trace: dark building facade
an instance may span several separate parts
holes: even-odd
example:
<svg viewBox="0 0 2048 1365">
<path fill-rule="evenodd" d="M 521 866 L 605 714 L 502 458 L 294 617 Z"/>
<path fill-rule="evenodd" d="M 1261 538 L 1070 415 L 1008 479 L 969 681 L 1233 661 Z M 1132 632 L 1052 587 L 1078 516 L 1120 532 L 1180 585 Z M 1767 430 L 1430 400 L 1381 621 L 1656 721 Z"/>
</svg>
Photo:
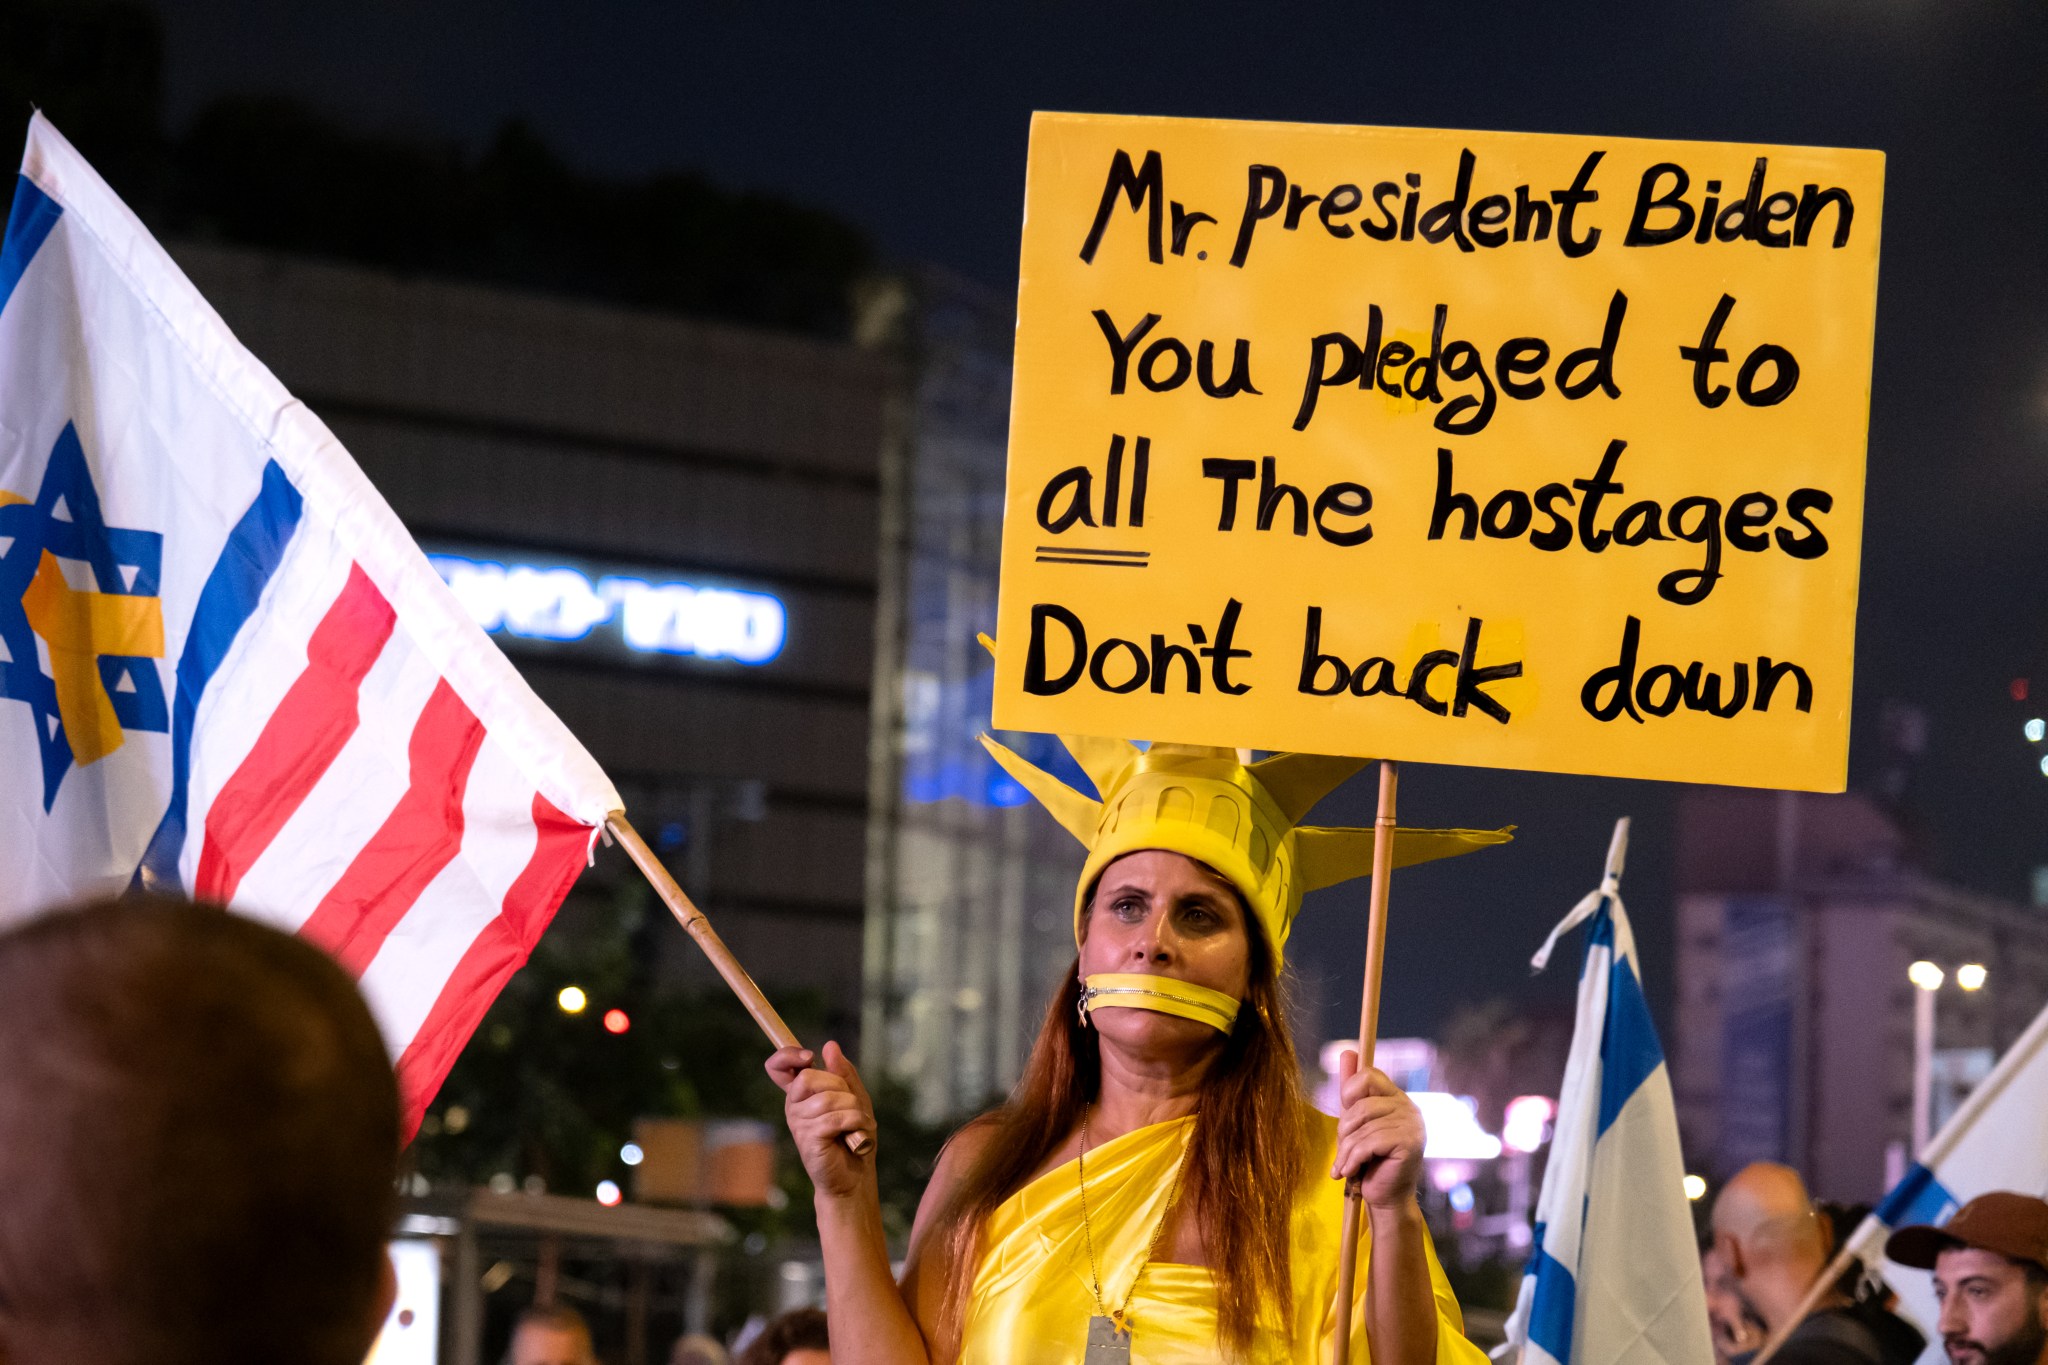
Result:
<svg viewBox="0 0 2048 1365">
<path fill-rule="evenodd" d="M 1938 966 L 1941 983 L 1921 1006 L 1932 1026 L 1926 1039 L 1931 1129 L 1935 1129 L 2048 1002 L 2048 914 L 1941 883 L 1914 867 L 1901 829 L 1868 797 L 1701 788 L 1683 794 L 1679 814 L 1677 1002 L 1673 1052 L 1674 1090 L 1688 1157 L 1701 1174 L 1723 1179 L 1753 1160 L 1774 1160 L 1798 1166 L 1820 1198 L 1872 1203 L 1903 1174 L 1909 1161 L 1915 1100 L 1916 988 L 1908 973 L 1916 961 Z"/>
<path fill-rule="evenodd" d="M 241 339 L 331 428 L 537 690 L 612 776 L 638 829 L 663 855 L 766 989 L 819 993 L 834 1031 L 848 1037 L 859 1021 L 881 456 L 898 375 L 887 357 L 845 344 L 193 243 L 172 243 L 173 254 Z M 680 931 L 658 936 L 666 972 L 708 981 L 708 971 Z M 600 853 L 596 886 L 628 875 L 620 855 Z"/>
<path fill-rule="evenodd" d="M 935 1122 L 980 1108 L 1008 1089 L 1020 1073 L 1050 996 L 1074 954 L 1072 896 L 1083 852 L 985 752 L 979 738 L 990 730 L 994 663 L 976 636 L 994 630 L 1006 465 L 1013 301 L 936 271 L 900 281 L 892 341 L 912 375 L 885 478 L 882 672 L 878 673 L 862 1063 L 872 1071 L 889 1070 L 910 1089 L 920 1117 Z M 1086 790 L 1089 782 L 1054 736 L 1004 733 L 1003 742 Z"/>
</svg>

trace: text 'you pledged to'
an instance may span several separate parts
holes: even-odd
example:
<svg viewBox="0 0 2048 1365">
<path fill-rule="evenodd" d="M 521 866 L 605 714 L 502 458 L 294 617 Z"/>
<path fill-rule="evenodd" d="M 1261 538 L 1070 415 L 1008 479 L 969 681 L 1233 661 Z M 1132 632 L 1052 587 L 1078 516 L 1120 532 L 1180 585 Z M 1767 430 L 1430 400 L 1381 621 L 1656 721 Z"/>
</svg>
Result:
<svg viewBox="0 0 2048 1365">
<path fill-rule="evenodd" d="M 1883 164 L 1878 152 L 1575 137 L 1041 114 L 1032 123 L 993 716 L 998 727 L 1813 790 L 1841 790 L 1846 766 Z"/>
</svg>

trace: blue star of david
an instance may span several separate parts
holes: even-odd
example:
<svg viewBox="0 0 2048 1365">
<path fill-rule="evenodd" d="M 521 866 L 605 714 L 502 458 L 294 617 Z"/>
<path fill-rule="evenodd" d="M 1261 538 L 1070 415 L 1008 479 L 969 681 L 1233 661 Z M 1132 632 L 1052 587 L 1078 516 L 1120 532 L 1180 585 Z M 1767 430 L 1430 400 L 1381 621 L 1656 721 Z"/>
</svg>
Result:
<svg viewBox="0 0 2048 1365">
<path fill-rule="evenodd" d="M 31 502 L 0 497 L 0 698 L 26 702 L 32 714 L 41 755 L 45 811 L 50 809 L 75 756 L 59 710 L 55 678 L 44 671 L 23 600 L 45 554 L 89 565 L 97 592 L 116 596 L 157 597 L 163 536 L 153 531 L 107 527 L 84 451 L 73 426 L 68 422 L 53 448 L 39 491 Z M 96 660 L 100 681 L 119 725 L 128 730 L 168 732 L 170 717 L 155 659 L 101 654 Z"/>
</svg>

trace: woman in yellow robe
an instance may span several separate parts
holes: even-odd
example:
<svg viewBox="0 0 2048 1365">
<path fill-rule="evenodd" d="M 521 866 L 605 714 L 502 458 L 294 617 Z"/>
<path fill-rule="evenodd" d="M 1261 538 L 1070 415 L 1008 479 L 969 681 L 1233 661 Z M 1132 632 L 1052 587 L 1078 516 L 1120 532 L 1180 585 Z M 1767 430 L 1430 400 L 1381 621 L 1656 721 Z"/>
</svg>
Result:
<svg viewBox="0 0 2048 1365">
<path fill-rule="evenodd" d="M 1090 849 L 1075 899 L 1077 959 L 1049 1008 L 1025 1074 L 1007 1104 L 967 1125 L 946 1148 L 920 1205 L 900 1284 L 892 1277 L 873 1175 L 874 1117 L 858 1075 L 837 1048 L 778 1051 L 768 1068 L 786 1093 L 786 1117 L 815 1188 L 835 1362 L 961 1362 L 965 1365 L 1180 1365 L 1194 1361 L 1305 1362 L 1330 1359 L 1344 1188 L 1337 1176 L 1357 1179 L 1366 1212 L 1351 1321 L 1352 1359 L 1366 1365 L 1478 1365 L 1414 1199 L 1425 1136 L 1417 1109 L 1383 1074 L 1347 1059 L 1338 1121 L 1316 1115 L 1303 1098 L 1278 984 L 1285 941 L 1303 892 L 1371 870 L 1370 832 L 1298 827 L 1300 817 L 1359 763 L 1288 754 L 1246 767 L 1231 750 L 1070 739 L 1068 744 L 1102 796 L 1090 799 L 992 743 L 990 752 Z M 1397 866 L 1504 841 L 1505 832 L 1397 831 Z M 858 1132 L 870 1140 L 859 1157 L 843 1141 Z"/>
</svg>

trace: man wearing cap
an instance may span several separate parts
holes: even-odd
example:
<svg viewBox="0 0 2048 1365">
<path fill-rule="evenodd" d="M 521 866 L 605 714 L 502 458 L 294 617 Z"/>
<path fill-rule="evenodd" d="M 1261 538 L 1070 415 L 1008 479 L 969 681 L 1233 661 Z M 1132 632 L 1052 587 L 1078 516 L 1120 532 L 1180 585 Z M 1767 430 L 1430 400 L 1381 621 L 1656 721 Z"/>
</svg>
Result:
<svg viewBox="0 0 2048 1365">
<path fill-rule="evenodd" d="M 2016 1193 L 1995 1191 L 1971 1200 L 1943 1226 L 1908 1226 L 1891 1234 L 1884 1255 L 1899 1264 L 1933 1271 L 1933 1284 L 1940 1310 L 1938 1326 L 1951 1365 L 2048 1365 L 2048 1201 Z"/>
</svg>

